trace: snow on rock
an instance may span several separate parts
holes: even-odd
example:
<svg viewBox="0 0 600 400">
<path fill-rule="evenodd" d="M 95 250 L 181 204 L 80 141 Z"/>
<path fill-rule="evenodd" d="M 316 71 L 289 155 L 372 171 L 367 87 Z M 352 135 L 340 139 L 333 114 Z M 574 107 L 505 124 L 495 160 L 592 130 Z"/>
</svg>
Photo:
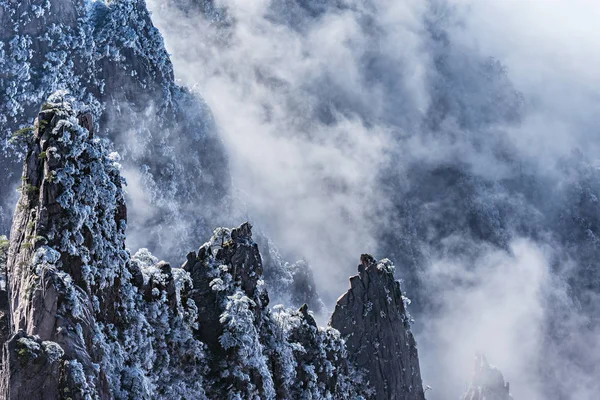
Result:
<svg viewBox="0 0 600 400">
<path fill-rule="evenodd" d="M 394 286 L 391 263 L 367 264 L 361 279 L 370 279 L 378 291 L 368 291 L 372 305 L 366 327 L 355 327 L 318 327 L 306 304 L 297 310 L 269 306 L 269 298 L 263 279 L 263 261 L 248 222 L 236 228 L 218 228 L 198 251 L 189 253 L 182 268 L 175 268 L 143 249 L 131 256 L 125 245 L 127 213 L 119 160 L 104 140 L 94 137 L 92 113 L 64 91 L 55 93 L 42 105 L 32 131 L 25 132 L 23 139 L 28 149 L 24 162 L 19 201 L 14 215 L 7 258 L 7 300 L 5 324 L 4 348 L 0 381 L 0 395 L 7 399 L 205 399 L 287 399 L 292 398 L 337 399 L 379 398 L 380 383 L 369 369 L 409 359 L 409 374 L 402 370 L 390 373 L 390 379 L 402 389 L 411 386 L 415 397 L 421 391 L 416 352 L 408 326 L 399 287 Z M 403 331 L 398 340 L 408 346 L 395 348 L 393 353 L 369 349 L 379 356 L 378 365 L 362 364 L 352 336 L 352 328 L 359 335 L 380 328 L 379 336 L 388 339 Z M 384 289 L 392 288 L 392 303 L 388 306 Z"/>
<path fill-rule="evenodd" d="M 172 66 L 161 35 L 153 25 L 143 0 L 36 0 L 21 2 L 0 0 L 0 178 L 0 187 L 7 188 L 18 185 L 18 165 L 24 154 L 24 145 L 11 136 L 21 128 L 28 128 L 39 104 L 56 90 L 67 90 L 86 104 L 96 124 L 101 123 L 96 136 L 109 137 L 123 156 L 124 171 L 132 178 L 148 203 L 138 204 L 139 195 L 129 199 L 136 202 L 130 217 L 135 223 L 134 240 L 138 234 L 147 239 L 146 245 L 164 257 L 183 257 L 185 249 L 198 242 L 202 236 L 209 233 L 217 213 L 211 209 L 225 210 L 230 183 L 227 160 L 209 109 L 201 98 L 175 84 Z M 0 195 L 0 233 L 10 227 L 10 216 L 6 210 L 13 201 L 8 190 Z M 160 235 L 164 229 L 169 229 L 178 240 Z"/>
<path fill-rule="evenodd" d="M 11 333 L 31 341 L 39 339 L 52 344 L 55 358 L 62 360 L 52 367 L 44 384 L 48 393 L 57 392 L 56 396 L 44 397 L 39 387 L 25 385 L 13 371 L 35 366 L 39 357 L 20 358 L 18 364 L 13 364 L 16 348 L 8 347 L 8 369 L 12 380 L 4 389 L 5 398 L 57 398 L 59 392 L 77 398 L 155 398 L 157 393 L 169 398 L 178 397 L 201 398 L 204 345 L 193 337 L 196 315 L 196 305 L 183 301 L 184 286 L 178 286 L 168 264 L 147 265 L 151 257 L 131 257 L 125 247 L 126 210 L 119 165 L 109 153 L 103 140 L 94 138 L 89 130 L 81 126 L 90 118 L 83 107 L 62 91 L 52 95 L 39 112 L 34 131 L 27 139 L 29 148 L 24 165 L 21 195 L 13 220 L 7 269 L 10 298 Z"/>
<path fill-rule="evenodd" d="M 190 295 L 198 307 L 198 335 L 207 345 L 211 361 L 208 392 L 211 398 L 364 398 L 370 394 L 369 388 L 361 373 L 348 360 L 344 344 L 338 332 L 331 328 L 318 328 L 304 305 L 300 311 L 286 310 L 280 305 L 271 310 L 267 307 L 269 300 L 262 278 L 263 264 L 257 245 L 253 239 L 250 225 L 246 223 L 235 229 L 217 228 L 211 239 L 196 252 L 189 253 L 183 268 L 190 273 L 194 285 Z"/>
<path fill-rule="evenodd" d="M 2 380 L 0 387 L 4 399 L 30 399 L 53 398 L 51 397 L 42 397 L 41 393 L 54 393 L 56 398 L 61 391 L 61 363 L 64 353 L 61 347 L 57 343 L 41 340 L 36 336 L 28 336 L 22 331 L 18 331 L 5 345 L 5 357 L 2 368 Z M 85 386 L 85 378 L 80 383 Z"/>
</svg>

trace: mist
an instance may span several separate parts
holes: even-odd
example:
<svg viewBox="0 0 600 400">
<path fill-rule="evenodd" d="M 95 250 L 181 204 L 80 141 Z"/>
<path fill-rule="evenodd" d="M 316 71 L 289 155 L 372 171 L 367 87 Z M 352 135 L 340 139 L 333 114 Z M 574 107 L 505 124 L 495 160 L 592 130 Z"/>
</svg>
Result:
<svg viewBox="0 0 600 400">
<path fill-rule="evenodd" d="M 473 355 L 480 350 L 504 373 L 515 399 L 595 398 L 600 388 L 594 377 L 600 361 L 600 332 L 578 303 L 562 274 L 579 267 L 545 226 L 537 229 L 538 218 L 559 219 L 561 188 L 571 181 L 559 162 L 578 151 L 593 164 L 598 154 L 600 97 L 594 89 L 600 83 L 599 4 L 582 0 L 570 2 L 472 1 L 358 1 L 318 2 L 221 0 L 210 3 L 204 16 L 198 9 L 184 11 L 174 3 L 149 0 L 153 20 L 162 33 L 179 81 L 202 96 L 211 110 L 229 157 L 239 211 L 273 238 L 285 254 L 309 260 L 322 298 L 329 309 L 347 286 L 347 277 L 355 273 L 359 253 L 368 252 L 379 258 L 389 256 L 381 232 L 394 232 L 424 255 L 413 273 L 420 284 L 418 299 L 426 297 L 429 304 L 413 313 L 424 381 L 434 389 L 426 393 L 429 399 L 458 399 L 468 384 Z M 479 206 L 502 226 L 501 238 L 491 244 L 461 230 L 438 241 L 416 241 L 392 213 L 398 203 L 422 200 L 403 197 L 422 185 L 413 173 L 416 167 L 443 167 L 460 164 L 477 181 L 492 182 Z M 524 171 L 543 184 L 536 202 L 519 197 L 496 183 L 517 178 Z M 418 205 L 447 225 L 460 224 L 458 203 L 445 204 L 435 198 Z M 509 203 L 523 212 L 511 218 L 494 215 L 487 203 Z M 438 237 L 440 226 L 415 226 L 426 231 L 425 237 Z M 400 276 L 410 275 L 400 259 L 395 259 Z M 411 298 L 413 280 L 407 279 L 403 287 Z M 529 235 L 519 224 L 531 224 L 537 233 Z M 390 173 L 398 186 L 387 184 Z M 557 338 L 547 336 L 553 328 Z"/>
<path fill-rule="evenodd" d="M 157 25 L 164 33 L 166 46 L 171 53 L 177 75 L 184 84 L 196 88 L 210 106 L 230 156 L 233 184 L 249 196 L 245 199 L 250 217 L 288 252 L 300 254 L 309 260 L 320 282 L 332 290 L 322 291 L 329 304 L 346 288 L 348 274 L 354 271 L 361 249 L 375 252 L 377 224 L 369 216 L 369 210 L 380 208 L 385 201 L 376 178 L 383 164 L 389 163 L 390 151 L 399 127 L 376 120 L 389 116 L 381 97 L 382 87 L 371 87 L 364 79 L 360 60 L 370 49 L 359 19 L 370 17 L 370 11 L 360 8 L 325 15 L 303 28 L 285 25 L 276 19 L 269 2 L 234 2 L 228 6 L 238 27 L 230 37 L 209 21 L 203 21 L 195 14 L 185 16 L 172 7 L 166 12 L 156 4 L 149 3 Z M 423 66 L 409 65 L 409 81 L 400 83 L 398 89 L 409 93 L 402 102 L 409 125 L 414 126 L 427 105 L 421 85 Z M 403 64 L 420 61 L 418 56 L 401 57 L 420 52 L 418 38 L 413 34 L 415 43 L 397 42 L 394 53 Z M 394 12 L 407 21 L 399 27 L 409 32 L 418 21 L 390 1 L 380 13 Z M 288 17 L 302 17 L 304 10 L 297 6 Z M 193 44 L 179 38 L 194 37 Z M 390 32 L 399 36 L 403 32 Z"/>
</svg>

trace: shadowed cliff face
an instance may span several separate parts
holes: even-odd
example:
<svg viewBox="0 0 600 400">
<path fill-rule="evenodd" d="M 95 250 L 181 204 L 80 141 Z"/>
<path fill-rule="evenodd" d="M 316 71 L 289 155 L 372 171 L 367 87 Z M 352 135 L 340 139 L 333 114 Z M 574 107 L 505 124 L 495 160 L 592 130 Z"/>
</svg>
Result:
<svg viewBox="0 0 600 400">
<path fill-rule="evenodd" d="M 405 308 L 406 299 L 402 294 L 399 282 L 395 280 L 393 274 L 394 268 L 390 261 L 386 259 L 377 262 L 371 255 L 363 254 L 358 268 L 359 274 L 350 278 L 350 289 L 343 295 L 338 300 L 329 324 L 339 331 L 346 341 L 349 352 L 349 358 L 368 372 L 368 379 L 375 389 L 375 399 L 404 399 L 425 400 L 424 396 L 416 344 L 410 329 L 410 317 Z"/>
<path fill-rule="evenodd" d="M 308 398 L 374 398 L 423 399 L 418 360 L 398 282 L 393 279 L 390 262 L 363 257 L 360 279 L 367 285 L 362 292 L 355 283 L 337 307 L 330 327 L 318 327 L 306 304 L 297 311 L 279 306 L 269 310 L 269 298 L 263 279 L 263 261 L 248 222 L 234 229 L 218 228 L 198 251 L 189 253 L 182 268 L 175 268 L 142 249 L 132 256 L 125 247 L 127 214 L 118 154 L 106 149 L 105 141 L 95 137 L 93 118 L 83 105 L 64 92 L 54 93 L 42 107 L 31 131 L 22 134 L 27 150 L 24 162 L 20 197 L 13 220 L 6 262 L 7 302 L 0 302 L 3 347 L 0 383 L 1 397 L 8 399 L 172 399 L 252 398 L 273 399 Z M 375 356 L 366 356 L 363 339 Z M 361 321 L 357 326 L 348 326 L 347 321 Z"/>
</svg>

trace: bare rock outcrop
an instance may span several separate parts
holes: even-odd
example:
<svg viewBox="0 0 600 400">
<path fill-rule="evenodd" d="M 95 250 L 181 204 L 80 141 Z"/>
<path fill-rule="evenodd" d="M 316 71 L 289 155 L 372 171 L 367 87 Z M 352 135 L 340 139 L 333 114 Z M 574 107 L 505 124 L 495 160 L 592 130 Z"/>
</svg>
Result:
<svg viewBox="0 0 600 400">
<path fill-rule="evenodd" d="M 406 310 L 399 282 L 394 279 L 393 266 L 389 260 L 385 259 L 378 262 L 370 255 L 363 254 L 358 268 L 359 274 L 350 278 L 350 289 L 338 299 L 335 309 L 329 324 L 339 331 L 346 342 L 349 358 L 355 362 L 359 368 L 364 368 L 368 373 L 367 377 L 375 392 L 374 399 L 421 400 L 425 399 L 422 383 L 416 343 L 410 329 L 410 318 Z"/>
<path fill-rule="evenodd" d="M 228 295 L 234 294 L 225 289 L 236 287 L 240 288 L 242 294 L 252 301 L 255 312 L 268 306 L 268 296 L 263 286 L 257 286 L 262 276 L 262 260 L 256 244 L 252 239 L 251 226 L 247 223 L 243 223 L 240 227 L 231 229 L 223 228 L 216 229 L 209 242 L 200 247 L 198 251 L 189 253 L 187 259 L 182 268 L 190 274 L 193 284 L 189 295 L 198 307 L 199 335 L 209 347 L 218 352 L 220 348 L 219 339 L 223 332 L 223 328 L 219 321 Z"/>
<path fill-rule="evenodd" d="M 2 393 L 5 399 L 38 399 L 49 400 L 56 399 L 61 390 L 60 374 L 63 369 L 63 359 L 64 353 L 61 347 L 54 342 L 40 340 L 38 336 L 29 336 L 23 331 L 18 331 L 6 344 L 6 362 L 2 373 L 6 375 L 2 384 Z M 62 393 L 68 393 L 69 389 L 65 386 Z"/>
<path fill-rule="evenodd" d="M 41 107 L 33 131 L 25 133 L 28 150 L 24 164 L 21 193 L 13 220 L 6 263 L 8 340 L 4 346 L 0 394 L 5 399 L 71 399 L 187 398 L 203 398 L 204 345 L 192 335 L 196 323 L 196 306 L 186 301 L 186 292 L 192 283 L 183 270 L 174 271 L 169 264 L 141 255 L 133 258 L 125 247 L 127 215 L 117 154 L 109 152 L 104 141 L 93 137 L 93 122 L 85 107 L 64 92 L 57 92 Z"/>
<path fill-rule="evenodd" d="M 209 241 L 196 252 L 189 253 L 183 269 L 190 274 L 193 285 L 188 296 L 198 306 L 198 328 L 195 335 L 206 344 L 209 362 L 207 395 L 212 398 L 224 398 L 231 396 L 242 398 L 286 399 L 291 398 L 343 398 L 359 396 L 368 396 L 370 392 L 361 372 L 348 360 L 343 341 L 335 329 L 318 327 L 305 304 L 299 311 L 287 310 L 278 305 L 272 310 L 268 308 L 269 298 L 262 278 L 263 264 L 257 243 L 253 240 L 251 224 L 245 223 L 235 229 L 217 228 Z"/>
</svg>

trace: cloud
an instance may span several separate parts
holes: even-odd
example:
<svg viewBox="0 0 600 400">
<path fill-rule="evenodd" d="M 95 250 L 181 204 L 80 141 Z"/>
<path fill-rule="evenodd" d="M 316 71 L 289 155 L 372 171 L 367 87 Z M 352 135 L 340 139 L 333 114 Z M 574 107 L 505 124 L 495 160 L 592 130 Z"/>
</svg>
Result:
<svg viewBox="0 0 600 400">
<path fill-rule="evenodd" d="M 511 245 L 509 253 L 498 250 L 485 251 L 482 256 L 473 262 L 466 260 L 438 260 L 433 262 L 424 275 L 425 290 L 435 292 L 435 311 L 431 317 L 422 321 L 423 327 L 419 343 L 420 355 L 425 371 L 445 371 L 437 377 L 437 385 L 433 384 L 432 398 L 459 398 L 467 386 L 461 387 L 456 382 L 465 382 L 465 372 L 472 368 L 474 353 L 484 352 L 499 368 L 510 383 L 514 397 L 522 399 L 544 399 L 539 387 L 540 383 L 538 367 L 535 362 L 541 355 L 543 343 L 538 339 L 544 335 L 544 324 L 547 310 L 544 303 L 545 292 L 552 290 L 549 261 L 544 253 L 547 249 L 539 248 L 537 244 L 529 241 L 516 239 Z"/>
<path fill-rule="evenodd" d="M 597 20 L 600 15 L 600 5 L 596 2 L 585 0 L 569 2 L 550 0 L 543 3 L 511 1 L 488 1 L 482 2 L 454 0 L 454 4 L 460 8 L 464 25 L 453 32 L 453 39 L 468 49 L 491 55 L 501 60 L 508 69 L 511 79 L 517 88 L 524 93 L 529 103 L 528 116 L 522 125 L 508 132 L 513 141 L 532 158 L 547 160 L 567 153 L 574 147 L 591 146 L 590 154 L 597 153 L 600 144 L 597 125 L 600 108 L 600 98 L 594 88 L 600 86 L 600 44 L 595 38 L 598 34 Z"/>
<path fill-rule="evenodd" d="M 525 240 L 514 225 L 536 223 L 540 215 L 559 220 L 560 187 L 568 180 L 558 161 L 577 148 L 592 158 L 597 157 L 600 98 L 593 89 L 600 83 L 597 19 L 600 7 L 588 0 L 543 2 L 438 0 L 309 2 L 221 0 L 214 3 L 226 9 L 227 19 L 216 22 L 155 0 L 147 3 L 171 53 L 178 80 L 200 92 L 212 111 L 229 155 L 234 186 L 244 194 L 244 213 L 269 234 L 287 255 L 306 257 L 312 265 L 320 292 L 329 306 L 347 287 L 346 277 L 354 272 L 360 252 L 382 252 L 381 232 L 396 226 L 391 213 L 405 201 L 425 202 L 433 214 L 446 199 L 404 199 L 400 185 L 412 188 L 425 184 L 411 174 L 414 170 L 457 165 L 488 184 L 472 185 L 492 195 L 480 197 L 491 204 L 475 204 L 490 220 L 499 221 L 508 246 L 494 246 L 469 234 L 439 242 L 439 249 L 420 242 L 415 247 L 426 254 L 419 277 L 435 308 L 425 308 L 416 327 L 425 381 L 435 387 L 430 399 L 456 398 L 466 387 L 474 351 L 482 350 L 505 373 L 517 398 L 544 399 L 552 390 L 549 375 L 561 393 L 578 393 L 579 398 L 592 398 L 593 374 L 586 366 L 598 364 L 598 342 L 586 316 L 580 313 L 567 285 L 555 272 L 571 262 L 548 231 Z M 503 183 L 528 175 L 544 188 L 533 199 L 515 195 Z M 415 230 L 439 231 L 439 226 L 417 226 L 421 222 L 441 221 L 450 226 L 464 221 L 445 220 L 443 214 L 416 222 Z M 573 335 L 561 342 L 548 337 L 550 321 Z M 398 185 L 390 190 L 381 179 L 392 170 Z M 460 242 L 466 257 L 449 255 L 454 243 Z M 450 205 L 453 217 L 463 209 L 460 201 Z M 511 211 L 524 202 L 522 215 L 502 215 Z"/>
<path fill-rule="evenodd" d="M 370 123 L 382 113 L 381 88 L 364 81 L 363 59 L 371 46 L 359 18 L 368 12 L 359 8 L 324 15 L 300 29 L 272 18 L 268 2 L 232 2 L 227 4 L 237 27 L 223 46 L 219 39 L 224 33 L 206 21 L 187 17 L 172 9 L 166 10 L 155 5 L 155 21 L 164 32 L 166 44 L 173 56 L 177 76 L 189 85 L 197 86 L 213 112 L 230 156 L 234 185 L 250 195 L 246 200 L 252 217 L 288 252 L 308 258 L 314 268 L 320 285 L 334 285 L 336 289 L 327 294 L 330 303 L 345 289 L 348 272 L 354 270 L 359 252 L 377 248 L 373 224 L 366 211 L 380 202 L 377 178 L 381 164 L 388 161 L 386 150 L 391 145 L 393 130 L 385 124 Z M 419 66 L 414 66 L 406 90 L 419 91 Z M 402 54 L 420 51 L 417 44 L 404 41 L 394 45 Z M 416 99 L 415 107 L 425 107 L 422 94 L 407 97 Z M 195 38 L 193 42 L 179 40 L 182 36 Z M 391 1 L 385 9 L 396 8 Z"/>
</svg>

